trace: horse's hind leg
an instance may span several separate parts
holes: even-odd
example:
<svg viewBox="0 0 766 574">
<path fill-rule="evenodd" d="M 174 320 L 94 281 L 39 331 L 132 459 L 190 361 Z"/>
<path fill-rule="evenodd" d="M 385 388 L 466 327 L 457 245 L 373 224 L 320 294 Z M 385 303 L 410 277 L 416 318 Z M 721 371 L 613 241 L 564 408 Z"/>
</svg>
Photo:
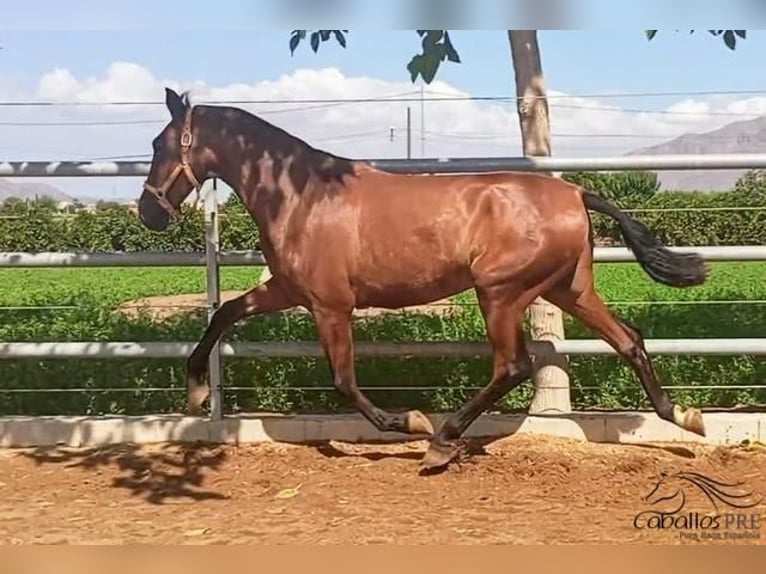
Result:
<svg viewBox="0 0 766 574">
<path fill-rule="evenodd" d="M 375 406 L 358 388 L 355 373 L 352 331 L 351 324 L 351 312 L 314 308 L 313 312 L 321 345 L 329 362 L 335 388 L 349 400 L 357 410 L 381 432 L 390 431 L 412 434 L 433 435 L 433 428 L 428 418 L 419 411 L 415 410 L 400 414 L 389 413 Z"/>
<path fill-rule="evenodd" d="M 489 383 L 457 411 L 448 417 L 432 440 L 428 450 L 421 462 L 421 467 L 425 470 L 434 469 L 448 465 L 458 453 L 457 440 L 480 414 L 529 377 L 532 373 L 532 362 L 525 346 L 522 320 L 524 309 L 535 296 L 523 294 L 519 296 L 518 290 L 507 289 L 502 293 L 477 290 L 480 307 L 486 323 L 488 338 L 493 350 L 494 360 L 493 374 Z"/>
<path fill-rule="evenodd" d="M 701 436 L 705 435 L 704 425 L 700 411 L 694 408 L 685 409 L 673 403 L 666 390 L 661 387 L 658 381 L 640 331 L 615 317 L 607 307 L 595 290 L 590 269 L 584 266 L 579 269 L 575 289 L 573 281 L 561 282 L 557 287 L 542 295 L 547 299 L 589 327 L 614 348 L 620 356 L 632 366 L 638 377 L 659 417 Z"/>
</svg>

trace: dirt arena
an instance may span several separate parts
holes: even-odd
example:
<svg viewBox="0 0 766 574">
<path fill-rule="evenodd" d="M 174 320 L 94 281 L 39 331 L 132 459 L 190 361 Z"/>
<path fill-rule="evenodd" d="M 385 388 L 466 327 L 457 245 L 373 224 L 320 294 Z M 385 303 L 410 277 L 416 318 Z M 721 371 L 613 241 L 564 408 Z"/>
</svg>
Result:
<svg viewBox="0 0 766 574">
<path fill-rule="evenodd" d="M 756 444 L 714 448 L 695 445 L 606 445 L 520 434 L 487 444 L 473 441 L 462 463 L 432 476 L 420 476 L 418 462 L 427 444 L 420 442 L 389 445 L 357 445 L 330 443 L 308 446 L 286 445 L 113 447 L 96 450 L 49 449 L 0 450 L 0 543 L 114 544 L 127 543 L 191 544 L 274 543 L 448 543 L 471 544 L 498 543 L 544 544 L 563 543 L 698 543 L 682 537 L 678 529 L 636 529 L 633 524 L 635 515 L 652 507 L 641 498 L 650 492 L 662 472 L 697 471 L 716 481 L 738 482 L 757 499 L 766 494 L 766 447 Z M 763 544 L 766 539 L 766 500 L 743 511 L 724 506 L 721 512 L 747 513 L 749 533 L 760 538 L 721 539 L 721 543 Z M 686 486 L 683 514 L 707 515 L 713 510 L 710 501 Z"/>
</svg>

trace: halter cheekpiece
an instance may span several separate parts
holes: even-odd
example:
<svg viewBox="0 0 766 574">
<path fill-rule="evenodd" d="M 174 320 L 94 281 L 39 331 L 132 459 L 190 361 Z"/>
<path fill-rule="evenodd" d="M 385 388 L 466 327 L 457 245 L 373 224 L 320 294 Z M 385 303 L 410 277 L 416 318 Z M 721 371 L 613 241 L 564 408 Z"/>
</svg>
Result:
<svg viewBox="0 0 766 574">
<path fill-rule="evenodd" d="M 167 193 L 181 173 L 184 173 L 189 181 L 193 184 L 198 195 L 201 188 L 201 184 L 193 172 L 189 156 L 193 140 L 191 126 L 192 108 L 190 107 L 186 113 L 183 129 L 180 139 L 181 155 L 181 162 L 176 166 L 162 185 L 158 188 L 153 186 L 146 181 L 143 186 L 145 190 L 153 194 L 160 206 L 168 212 L 172 218 L 176 218 L 180 215 L 178 210 L 169 202 L 166 196 Z"/>
</svg>

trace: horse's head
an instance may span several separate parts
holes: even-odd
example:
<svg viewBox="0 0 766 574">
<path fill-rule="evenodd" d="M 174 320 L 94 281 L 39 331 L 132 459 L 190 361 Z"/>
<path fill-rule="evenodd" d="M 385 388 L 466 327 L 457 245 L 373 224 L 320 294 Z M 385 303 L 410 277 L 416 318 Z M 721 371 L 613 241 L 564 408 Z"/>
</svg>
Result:
<svg viewBox="0 0 766 574">
<path fill-rule="evenodd" d="M 652 505 L 661 505 L 661 510 L 670 513 L 674 513 L 681 509 L 685 503 L 686 497 L 683 486 L 683 480 L 676 475 L 672 475 L 662 472 L 658 480 L 650 492 L 643 498 L 646 502 Z"/>
<path fill-rule="evenodd" d="M 140 219 L 145 226 L 154 231 L 164 231 L 172 219 L 179 215 L 179 206 L 193 190 L 199 190 L 208 172 L 205 147 L 193 138 L 194 130 L 192 119 L 194 109 L 189 103 L 187 95 L 180 96 L 170 88 L 166 88 L 166 104 L 171 116 L 171 120 L 152 142 L 153 152 L 151 167 L 138 204 Z"/>
</svg>

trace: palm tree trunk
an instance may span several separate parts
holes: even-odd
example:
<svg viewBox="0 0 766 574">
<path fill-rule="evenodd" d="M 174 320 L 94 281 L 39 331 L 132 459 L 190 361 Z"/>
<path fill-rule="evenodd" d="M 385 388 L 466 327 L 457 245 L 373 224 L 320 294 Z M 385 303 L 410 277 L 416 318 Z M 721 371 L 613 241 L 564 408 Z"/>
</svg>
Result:
<svg viewBox="0 0 766 574">
<path fill-rule="evenodd" d="M 508 34 L 515 75 L 518 110 L 523 146 L 524 156 L 550 156 L 550 129 L 547 98 L 537 38 L 537 30 L 508 30 Z M 535 392 L 529 410 L 530 414 L 571 412 L 571 406 L 567 358 L 553 353 L 535 356 L 534 384 Z M 560 341 L 565 339 L 562 310 L 539 297 L 528 309 L 531 337 L 537 340 Z"/>
</svg>

